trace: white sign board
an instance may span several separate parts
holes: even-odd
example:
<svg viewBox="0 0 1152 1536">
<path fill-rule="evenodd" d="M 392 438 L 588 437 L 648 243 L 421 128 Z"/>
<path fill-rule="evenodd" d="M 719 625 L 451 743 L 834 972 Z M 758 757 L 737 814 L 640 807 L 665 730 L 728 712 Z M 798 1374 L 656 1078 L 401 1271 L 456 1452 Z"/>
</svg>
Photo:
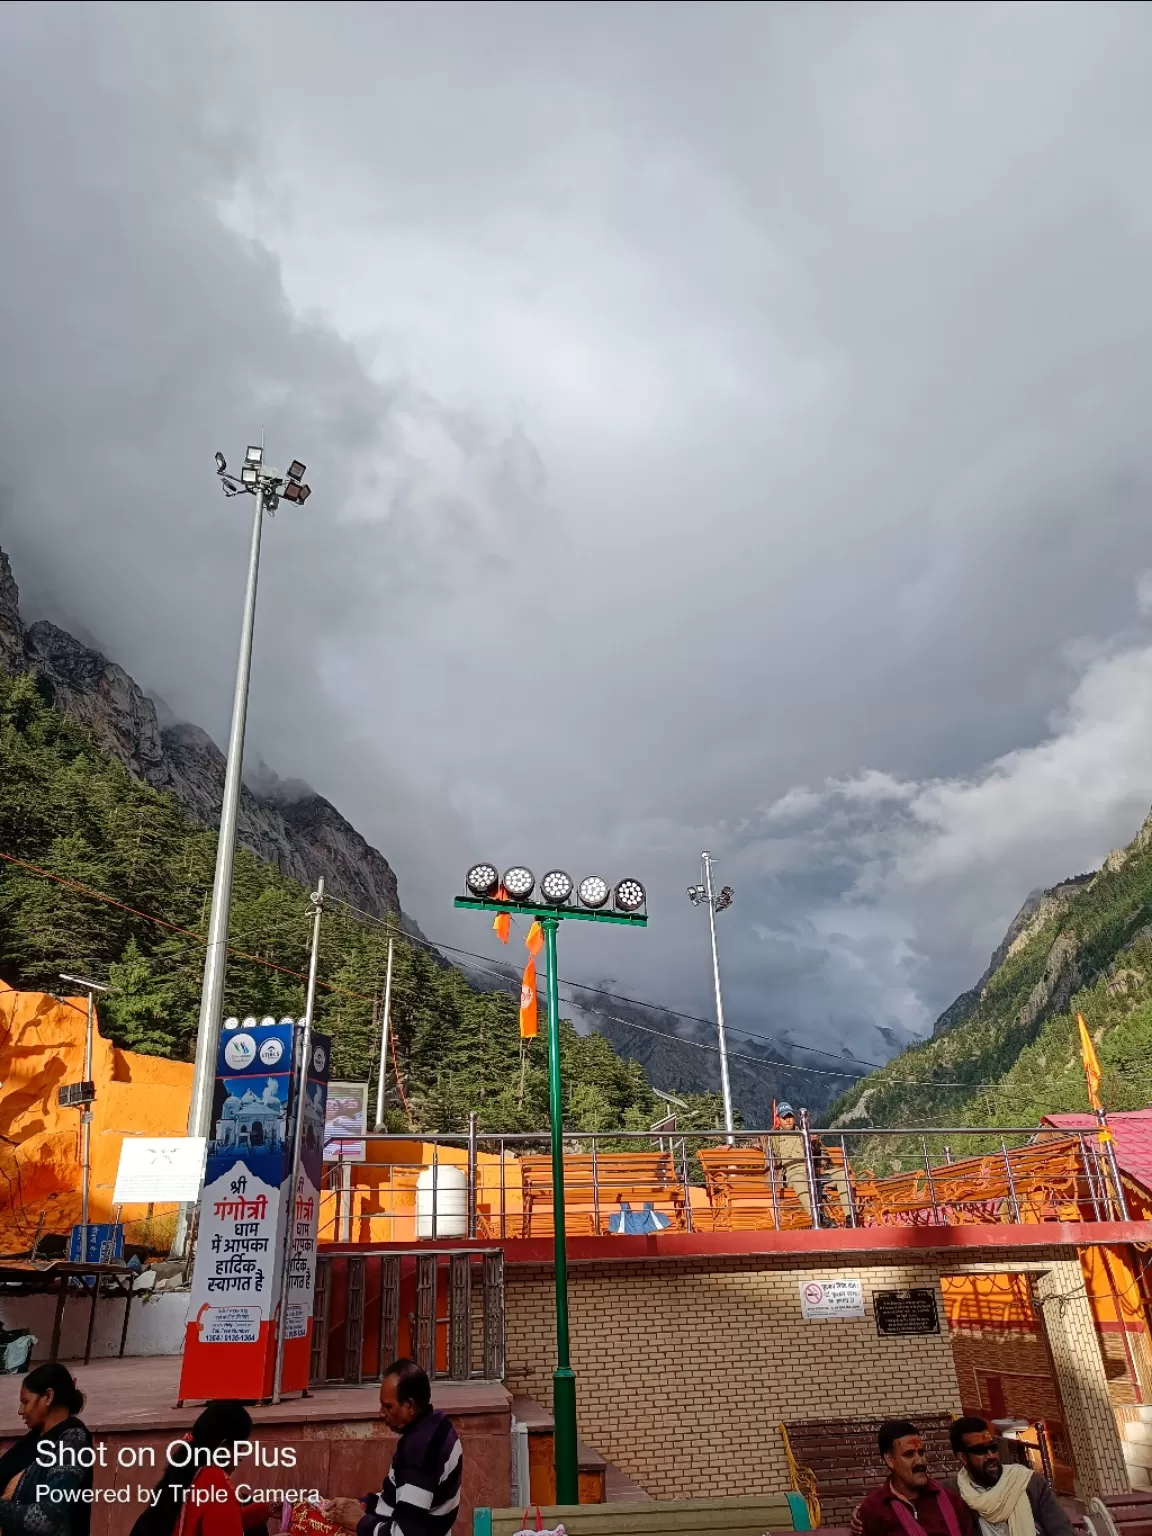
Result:
<svg viewBox="0 0 1152 1536">
<path fill-rule="evenodd" d="M 113 1196 L 113 1204 L 194 1202 L 198 1199 L 204 1170 L 206 1140 L 202 1137 L 173 1137 L 161 1139 L 124 1137 Z"/>
<path fill-rule="evenodd" d="M 859 1279 L 823 1279 L 798 1282 L 802 1315 L 805 1321 L 847 1319 L 864 1319 L 865 1313 L 862 1283 Z"/>
<path fill-rule="evenodd" d="M 366 1143 L 362 1138 L 366 1135 L 368 1087 L 366 1083 L 329 1082 L 327 1093 L 323 1153 L 323 1161 L 336 1161 L 363 1162 L 366 1158 Z"/>
</svg>

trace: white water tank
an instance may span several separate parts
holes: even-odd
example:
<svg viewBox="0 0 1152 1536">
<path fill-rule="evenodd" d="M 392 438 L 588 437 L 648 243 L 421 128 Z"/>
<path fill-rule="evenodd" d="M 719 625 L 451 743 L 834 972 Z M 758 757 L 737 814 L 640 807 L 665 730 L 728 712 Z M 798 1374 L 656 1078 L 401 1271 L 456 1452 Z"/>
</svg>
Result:
<svg viewBox="0 0 1152 1536">
<path fill-rule="evenodd" d="M 416 1191 L 416 1235 L 418 1239 L 466 1238 L 467 1234 L 467 1178 L 463 1169 L 451 1164 L 439 1164 L 424 1168 L 418 1177 Z"/>
</svg>

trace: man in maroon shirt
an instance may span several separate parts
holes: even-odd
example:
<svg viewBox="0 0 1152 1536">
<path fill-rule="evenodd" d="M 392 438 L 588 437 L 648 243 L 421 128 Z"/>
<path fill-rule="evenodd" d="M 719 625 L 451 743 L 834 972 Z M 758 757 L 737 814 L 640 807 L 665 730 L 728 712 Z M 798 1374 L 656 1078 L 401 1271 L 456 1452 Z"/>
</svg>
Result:
<svg viewBox="0 0 1152 1536">
<path fill-rule="evenodd" d="M 890 1474 L 884 1485 L 867 1496 L 856 1511 L 864 1536 L 968 1536 L 975 1536 L 972 1515 L 957 1493 L 938 1484 L 928 1476 L 926 1455 L 921 1437 L 915 1425 L 905 1420 L 890 1420 L 881 1425 L 878 1436 L 879 1448 Z"/>
</svg>

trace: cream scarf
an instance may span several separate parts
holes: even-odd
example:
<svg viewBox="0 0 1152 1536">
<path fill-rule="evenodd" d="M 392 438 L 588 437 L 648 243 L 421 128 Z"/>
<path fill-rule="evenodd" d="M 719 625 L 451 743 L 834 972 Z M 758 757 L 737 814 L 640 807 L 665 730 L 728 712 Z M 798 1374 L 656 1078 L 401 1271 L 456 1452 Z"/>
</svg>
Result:
<svg viewBox="0 0 1152 1536">
<path fill-rule="evenodd" d="M 965 1503 L 976 1515 L 993 1524 L 1008 1521 L 1009 1536 L 1036 1536 L 1036 1526 L 1026 1492 L 1033 1473 L 1029 1467 L 1017 1463 L 1003 1466 L 1000 1478 L 992 1488 L 986 1488 L 975 1483 L 965 1468 L 960 1469 L 957 1481 L 960 1493 Z"/>
</svg>

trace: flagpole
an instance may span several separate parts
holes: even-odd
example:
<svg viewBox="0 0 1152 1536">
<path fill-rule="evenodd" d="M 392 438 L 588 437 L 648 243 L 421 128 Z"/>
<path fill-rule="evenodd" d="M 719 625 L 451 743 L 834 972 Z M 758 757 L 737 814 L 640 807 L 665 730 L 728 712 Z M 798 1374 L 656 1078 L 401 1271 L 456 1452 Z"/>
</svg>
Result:
<svg viewBox="0 0 1152 1536">
<path fill-rule="evenodd" d="M 1121 1220 L 1127 1222 L 1130 1217 L 1115 1150 L 1115 1143 L 1113 1134 L 1108 1127 L 1105 1111 L 1101 1108 L 1095 1108 L 1095 1114 L 1100 1130 L 1100 1139 L 1104 1144 Z"/>
<path fill-rule="evenodd" d="M 552 1150 L 554 1245 L 554 1268 L 557 1364 L 553 1374 L 554 1453 L 557 1503 L 561 1505 L 576 1505 L 579 1501 L 579 1488 L 575 1375 L 570 1362 L 563 1145 L 563 1118 L 557 954 L 557 931 L 560 923 L 555 916 L 540 919 L 544 930 L 548 973 L 548 1046 L 550 1125 Z"/>
</svg>

